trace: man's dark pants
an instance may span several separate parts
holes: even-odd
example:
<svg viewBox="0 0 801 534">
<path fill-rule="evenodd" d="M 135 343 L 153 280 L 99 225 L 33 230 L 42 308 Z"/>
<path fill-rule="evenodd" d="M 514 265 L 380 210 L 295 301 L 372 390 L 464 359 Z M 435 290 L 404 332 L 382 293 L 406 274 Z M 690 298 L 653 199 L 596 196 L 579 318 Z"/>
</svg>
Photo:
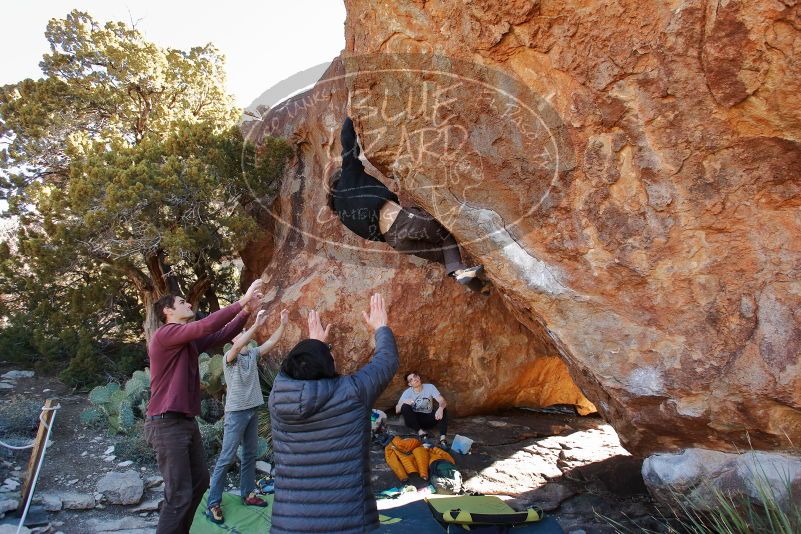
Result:
<svg viewBox="0 0 801 534">
<path fill-rule="evenodd" d="M 441 420 L 436 420 L 434 413 L 426 413 L 414 412 L 411 405 L 405 403 L 401 408 L 401 412 L 405 425 L 410 428 L 417 431 L 421 429 L 425 430 L 437 427 L 441 435 L 447 434 L 447 409 L 443 409 L 443 416 Z"/>
<path fill-rule="evenodd" d="M 465 267 L 461 260 L 461 255 L 457 244 L 453 236 L 432 216 L 424 210 L 418 207 L 401 208 L 396 219 L 384 235 L 385 241 L 396 251 L 410 254 L 445 265 L 448 274 Z"/>
<path fill-rule="evenodd" d="M 189 533 L 195 511 L 209 485 L 209 474 L 201 437 L 195 418 L 179 418 L 177 419 L 160 419 L 145 421 L 145 435 L 147 443 L 155 449 L 159 469 L 164 480 L 164 491 L 165 499 L 160 514 L 156 534 Z"/>
</svg>

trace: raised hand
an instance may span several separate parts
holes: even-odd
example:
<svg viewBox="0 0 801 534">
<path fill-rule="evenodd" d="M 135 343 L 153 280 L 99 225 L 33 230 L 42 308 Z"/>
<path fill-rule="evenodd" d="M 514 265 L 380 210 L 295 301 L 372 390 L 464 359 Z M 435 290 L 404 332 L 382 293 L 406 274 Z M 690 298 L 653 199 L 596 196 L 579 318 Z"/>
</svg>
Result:
<svg viewBox="0 0 801 534">
<path fill-rule="evenodd" d="M 327 343 L 329 333 L 331 325 L 330 324 L 323 328 L 319 315 L 315 310 L 311 310 L 308 315 L 309 339 L 316 339 L 322 342 Z"/>
<path fill-rule="evenodd" d="M 255 324 L 260 327 L 261 326 L 266 322 L 267 318 L 267 311 L 265 310 L 260 310 L 257 315 L 255 320 Z"/>
<path fill-rule="evenodd" d="M 280 314 L 280 323 L 285 326 L 288 322 L 289 318 L 289 314 L 288 310 L 284 309 L 283 309 Z"/>
<path fill-rule="evenodd" d="M 260 307 L 263 294 L 259 291 L 254 293 L 243 307 L 244 310 L 249 314 L 253 313 Z"/>
<path fill-rule="evenodd" d="M 254 295 L 257 293 L 261 294 L 261 292 L 263 285 L 263 281 L 259 278 L 254 281 L 249 287 L 245 294 L 239 299 L 239 302 L 243 307 L 249 304 Z"/>
<path fill-rule="evenodd" d="M 366 312 L 362 312 L 364 320 L 365 320 L 370 328 L 374 331 L 383 326 L 387 326 L 387 314 L 383 298 L 380 294 L 376 293 L 370 298 L 370 311 L 369 316 Z"/>
</svg>

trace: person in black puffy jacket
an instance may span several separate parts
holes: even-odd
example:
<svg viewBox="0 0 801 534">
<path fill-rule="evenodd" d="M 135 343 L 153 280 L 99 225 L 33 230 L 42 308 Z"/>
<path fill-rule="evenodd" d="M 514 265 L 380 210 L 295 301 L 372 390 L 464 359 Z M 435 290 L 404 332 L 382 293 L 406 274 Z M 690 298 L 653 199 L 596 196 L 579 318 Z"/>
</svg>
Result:
<svg viewBox="0 0 801 534">
<path fill-rule="evenodd" d="M 369 314 L 363 312 L 364 319 L 375 337 L 375 352 L 369 363 L 354 374 L 341 376 L 337 374 L 327 340 L 331 324 L 324 328 L 316 311 L 310 311 L 308 317 L 309 337 L 296 345 L 282 363 L 281 370 L 275 379 L 269 399 L 275 462 L 275 496 L 272 514 L 271 533 L 362 533 L 378 527 L 378 515 L 370 481 L 369 451 L 370 441 L 370 411 L 376 399 L 387 386 L 398 369 L 398 352 L 394 336 L 387 324 L 387 315 L 383 299 L 378 293 L 371 297 Z"/>
</svg>

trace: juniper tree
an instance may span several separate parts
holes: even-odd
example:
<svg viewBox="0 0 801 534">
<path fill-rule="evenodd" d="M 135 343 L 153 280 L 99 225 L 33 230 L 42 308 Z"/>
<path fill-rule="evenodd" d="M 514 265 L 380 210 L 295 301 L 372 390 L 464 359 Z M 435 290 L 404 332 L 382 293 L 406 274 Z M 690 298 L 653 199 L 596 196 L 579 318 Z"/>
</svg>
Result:
<svg viewBox="0 0 801 534">
<path fill-rule="evenodd" d="M 145 339 L 156 325 L 150 305 L 165 292 L 183 292 L 193 304 L 200 303 L 211 311 L 220 307 L 220 299 L 234 283 L 231 263 L 239 249 L 260 231 L 254 213 L 275 194 L 289 150 L 287 143 L 269 138 L 257 148 L 245 143 L 236 124 L 240 113 L 225 90 L 224 57 L 210 44 L 185 51 L 160 47 L 147 41 L 137 29 L 120 22 L 99 23 L 86 13 L 73 10 L 66 18 L 50 20 L 45 34 L 51 48 L 39 65 L 45 77 L 0 87 L 0 190 L 18 226 L 2 253 L 3 269 L 0 273 L 6 318 L 33 306 L 36 314 L 54 314 L 53 308 L 70 307 L 66 302 L 40 307 L 44 295 L 78 293 L 95 302 L 75 311 L 73 328 L 86 328 L 86 320 L 107 311 L 115 316 L 105 322 L 130 321 L 130 297 L 136 298 Z M 85 336 L 109 336 L 130 341 L 131 330 L 120 324 L 110 329 L 93 330 Z M 115 305 L 92 289 L 102 287 L 120 292 Z M 26 288 L 24 281 L 36 277 L 37 289 Z M 60 329 L 70 320 L 61 316 Z"/>
</svg>

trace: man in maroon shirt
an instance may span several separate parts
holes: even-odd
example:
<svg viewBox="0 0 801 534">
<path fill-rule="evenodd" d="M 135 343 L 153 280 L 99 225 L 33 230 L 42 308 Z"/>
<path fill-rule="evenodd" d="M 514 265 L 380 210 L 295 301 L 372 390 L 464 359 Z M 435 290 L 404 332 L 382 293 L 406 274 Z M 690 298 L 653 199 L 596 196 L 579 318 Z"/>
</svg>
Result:
<svg viewBox="0 0 801 534">
<path fill-rule="evenodd" d="M 199 429 L 194 417 L 200 414 L 200 386 L 198 357 L 201 352 L 230 340 L 243 328 L 250 311 L 243 308 L 250 303 L 257 303 L 261 295 L 262 280 L 256 280 L 238 301 L 197 321 L 189 303 L 179 296 L 168 295 L 155 302 L 154 311 L 165 324 L 154 333 L 148 345 L 151 374 L 151 393 L 145 425 L 145 436 L 148 443 L 155 449 L 158 465 L 164 479 L 165 500 L 160 513 L 156 534 L 188 533 L 194 513 L 209 483 L 209 475 Z"/>
</svg>

